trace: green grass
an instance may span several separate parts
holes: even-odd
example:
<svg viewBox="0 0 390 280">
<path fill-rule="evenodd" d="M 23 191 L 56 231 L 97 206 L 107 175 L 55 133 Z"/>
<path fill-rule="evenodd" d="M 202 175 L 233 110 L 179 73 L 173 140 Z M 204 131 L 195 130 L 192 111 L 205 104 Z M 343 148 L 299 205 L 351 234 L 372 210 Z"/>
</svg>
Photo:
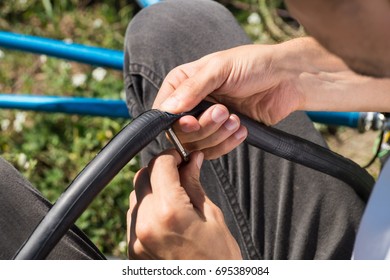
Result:
<svg viewBox="0 0 390 280">
<path fill-rule="evenodd" d="M 0 136 L 0 152 L 2 157 L 9 161 L 42 192 L 49 201 L 54 202 L 80 171 L 96 154 L 128 121 L 123 119 L 111 119 L 100 117 L 85 117 L 73 115 L 26 112 L 11 110 L 0 110 L 1 131 Z M 136 4 L 123 1 L 96 1 L 88 6 L 81 6 L 76 3 L 84 1 L 55 1 L 56 6 L 50 1 L 10 1 L 1 1 L 0 8 L 0 29 L 9 31 L 58 39 L 71 39 L 75 42 L 114 49 L 122 49 L 126 27 L 133 14 Z M 1 49 L 0 93 L 28 93 L 67 96 L 121 98 L 123 94 L 123 80 L 121 71 L 105 69 L 107 72 L 103 80 L 99 81 L 93 78 L 92 74 L 95 67 L 43 56 Z M 95 200 L 78 220 L 77 224 L 104 253 L 122 258 L 126 256 L 125 236 L 126 230 L 126 212 L 128 208 L 128 197 L 132 187 L 132 181 L 134 174 L 139 167 L 135 159 L 123 169 Z M 85 82 L 78 86 L 74 85 L 72 81 L 76 75 L 85 76 Z"/>
<path fill-rule="evenodd" d="M 128 120 L 97 117 L 85 117 L 73 115 L 38 113 L 2 109 L 0 113 L 0 155 L 10 162 L 53 203 L 80 171 L 113 136 L 126 124 Z M 40 36 L 61 40 L 69 39 L 77 43 L 122 50 L 125 31 L 129 21 L 139 8 L 134 1 L 118 0 L 88 0 L 84 1 L 72 0 L 6 0 L 0 2 L 0 30 Z M 123 98 L 123 81 L 121 72 L 108 69 L 103 80 L 99 81 L 92 76 L 95 67 L 53 58 L 4 49 L 0 47 L 0 93 L 28 93 L 49 95 L 118 98 Z M 132 187 L 132 179 L 139 166 L 137 157 L 127 165 L 94 201 L 78 220 L 77 224 L 105 254 L 122 258 L 126 257 L 125 235 L 126 231 L 126 214 L 128 207 L 128 197 Z M 228 5 L 241 24 L 254 41 L 268 42 L 269 38 L 260 24 L 248 24 L 247 19 L 252 12 L 238 8 L 233 5 Z M 75 86 L 73 79 L 80 75 L 86 80 L 82 83 Z M 257 1 L 240 1 L 247 6 Z M 222 1 L 226 3 L 238 1 Z"/>
</svg>

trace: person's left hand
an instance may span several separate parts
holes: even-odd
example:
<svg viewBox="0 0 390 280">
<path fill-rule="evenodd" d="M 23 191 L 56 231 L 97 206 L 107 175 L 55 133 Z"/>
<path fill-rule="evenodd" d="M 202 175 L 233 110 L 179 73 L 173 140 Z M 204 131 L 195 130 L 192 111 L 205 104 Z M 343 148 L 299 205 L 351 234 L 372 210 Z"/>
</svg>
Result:
<svg viewBox="0 0 390 280">
<path fill-rule="evenodd" d="M 220 209 L 207 198 L 199 181 L 200 168 L 203 160 L 203 154 L 199 152 L 192 153 L 189 162 L 179 167 L 181 159 L 177 151 L 171 150 L 163 153 L 152 161 L 147 168 L 143 168 L 136 174 L 135 183 L 135 190 L 130 195 L 130 206 L 127 216 L 128 255 L 130 259 L 241 259 L 241 253 L 238 245 L 225 224 L 223 215 Z"/>
</svg>

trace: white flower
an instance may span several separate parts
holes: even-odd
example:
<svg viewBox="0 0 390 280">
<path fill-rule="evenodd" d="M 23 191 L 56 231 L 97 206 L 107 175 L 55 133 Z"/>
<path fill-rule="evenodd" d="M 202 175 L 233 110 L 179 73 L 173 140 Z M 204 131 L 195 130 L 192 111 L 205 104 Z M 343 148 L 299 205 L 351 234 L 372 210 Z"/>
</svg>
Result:
<svg viewBox="0 0 390 280">
<path fill-rule="evenodd" d="M 40 55 L 39 58 L 40 62 L 43 64 L 47 62 L 47 55 Z"/>
<path fill-rule="evenodd" d="M 72 82 L 73 86 L 78 87 L 79 87 L 85 84 L 87 77 L 87 75 L 82 73 L 79 73 L 72 76 Z"/>
<path fill-rule="evenodd" d="M 24 112 L 17 112 L 16 115 L 15 119 L 13 123 L 13 127 L 16 132 L 21 132 L 23 128 L 23 125 L 26 119 L 26 113 Z"/>
<path fill-rule="evenodd" d="M 72 44 L 73 42 L 74 41 L 70 38 L 67 38 L 63 39 L 63 42 L 67 44 Z"/>
<path fill-rule="evenodd" d="M 2 120 L 1 121 L 1 129 L 4 131 L 8 129 L 10 125 L 10 123 L 11 123 L 9 119 L 4 119 Z"/>
<path fill-rule="evenodd" d="M 136 166 L 138 164 L 138 160 L 134 157 L 130 160 L 129 165 L 132 166 Z"/>
<path fill-rule="evenodd" d="M 259 14 L 254 12 L 252 13 L 248 16 L 247 20 L 250 25 L 257 25 L 261 23 L 261 18 Z"/>
<path fill-rule="evenodd" d="M 97 29 L 101 27 L 103 23 L 102 19 L 98 18 L 94 20 L 93 23 L 93 28 Z"/>
<path fill-rule="evenodd" d="M 125 89 L 122 89 L 120 93 L 120 98 L 125 101 L 126 101 L 126 93 Z"/>
<path fill-rule="evenodd" d="M 20 153 L 17 158 L 17 162 L 18 166 L 24 168 L 26 171 L 30 166 L 30 162 L 29 162 L 27 157 L 26 154 L 22 153 Z"/>
<path fill-rule="evenodd" d="M 5 55 L 3 51 L 0 49 L 0 59 L 4 58 Z"/>
<path fill-rule="evenodd" d="M 22 153 L 21 152 L 18 156 L 17 160 L 17 164 L 21 167 L 25 167 L 25 166 L 27 162 L 27 158 L 26 154 Z"/>
<path fill-rule="evenodd" d="M 61 70 L 68 70 L 72 68 L 72 66 L 69 62 L 63 61 L 61 61 L 60 64 L 60 66 L 59 66 Z"/>
<path fill-rule="evenodd" d="M 99 67 L 95 69 L 94 69 L 92 73 L 92 77 L 97 81 L 102 81 L 105 77 L 107 73 L 107 72 L 104 68 L 100 67 Z"/>
<path fill-rule="evenodd" d="M 120 251 L 122 252 L 126 251 L 127 246 L 127 242 L 126 241 L 122 241 L 120 242 L 119 242 L 118 246 Z"/>
</svg>

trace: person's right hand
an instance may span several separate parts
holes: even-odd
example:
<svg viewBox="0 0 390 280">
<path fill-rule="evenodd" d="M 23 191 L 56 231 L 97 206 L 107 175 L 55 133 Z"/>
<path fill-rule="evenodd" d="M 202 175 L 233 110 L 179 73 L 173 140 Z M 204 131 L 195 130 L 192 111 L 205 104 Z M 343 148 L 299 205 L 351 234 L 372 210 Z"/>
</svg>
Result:
<svg viewBox="0 0 390 280">
<path fill-rule="evenodd" d="M 183 163 L 177 151 L 173 150 L 166 150 L 151 161 L 148 166 L 137 172 L 134 181 L 134 190 L 130 195 L 130 206 L 127 216 L 127 234 L 129 258 L 133 259 L 242 259 L 240 248 L 226 225 L 222 211 L 207 197 L 200 182 L 200 170 L 203 160 L 203 154 L 199 152 L 192 153 L 189 162 Z"/>
</svg>

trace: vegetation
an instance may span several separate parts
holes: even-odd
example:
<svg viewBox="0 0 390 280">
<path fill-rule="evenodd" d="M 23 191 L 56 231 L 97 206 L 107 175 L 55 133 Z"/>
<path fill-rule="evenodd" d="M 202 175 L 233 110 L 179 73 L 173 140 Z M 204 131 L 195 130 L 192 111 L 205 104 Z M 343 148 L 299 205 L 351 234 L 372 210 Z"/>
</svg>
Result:
<svg viewBox="0 0 390 280">
<path fill-rule="evenodd" d="M 58 114 L 51 114 L 4 110 L 0 110 L 1 129 L 0 138 L 0 154 L 17 168 L 53 203 L 80 171 L 96 154 L 129 120 Z M 0 1 L 0 29 L 20 33 L 41 36 L 63 40 L 67 39 L 79 43 L 115 49 L 122 49 L 126 26 L 136 10 L 136 4 L 123 1 L 38 1 Z M 123 87 L 122 72 L 108 69 L 103 69 L 48 57 L 1 49 L 0 93 L 27 93 L 69 96 L 123 98 Z M 132 179 L 138 167 L 138 161 L 134 160 L 124 169 L 99 196 L 77 221 L 78 225 L 104 253 L 124 258 L 126 253 L 125 238 L 125 218 L 128 205 L 128 196 L 132 187 Z"/>
<path fill-rule="evenodd" d="M 71 115 L 37 113 L 2 109 L 0 113 L 0 152 L 2 157 L 9 161 L 41 191 L 53 204 L 71 181 L 94 156 L 129 120 Z M 131 18 L 139 9 L 135 1 L 117 0 L 85 0 L 81 1 L 75 0 L 5 0 L 0 2 L 0 29 L 20 33 L 40 36 L 115 49 L 122 49 L 126 27 Z M 30 54 L 6 49 L 0 49 L 0 93 L 28 93 L 54 95 L 114 98 L 124 98 L 122 73 L 113 70 L 98 68 L 39 55 Z M 122 258 L 126 258 L 125 227 L 126 223 L 125 218 L 128 205 L 128 196 L 132 188 L 132 179 L 139 166 L 137 159 L 129 163 L 84 213 L 76 223 L 105 254 L 112 255 Z M 266 43 L 284 40 L 289 36 L 299 36 L 302 32 L 293 21 L 286 16 L 283 21 L 279 16 L 284 14 L 281 1 L 247 1 L 219 1 L 230 9 L 254 41 Z"/>
</svg>

